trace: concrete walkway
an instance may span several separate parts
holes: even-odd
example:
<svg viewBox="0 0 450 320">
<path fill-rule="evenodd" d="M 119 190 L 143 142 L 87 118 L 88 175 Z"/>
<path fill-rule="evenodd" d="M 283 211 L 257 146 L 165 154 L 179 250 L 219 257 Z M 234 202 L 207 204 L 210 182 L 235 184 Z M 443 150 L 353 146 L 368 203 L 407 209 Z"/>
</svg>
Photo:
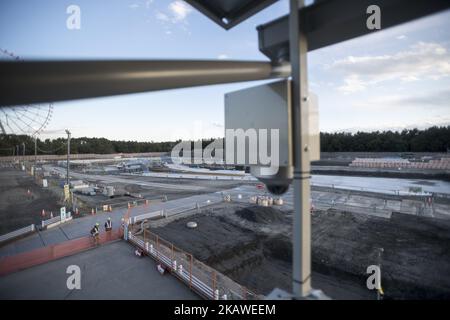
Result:
<svg viewBox="0 0 450 320">
<path fill-rule="evenodd" d="M 201 299 L 185 285 L 169 274 L 163 275 L 159 274 L 156 268 L 156 264 L 152 259 L 147 257 L 139 258 L 134 255 L 134 247 L 124 241 L 117 241 L 77 254 L 20 271 L 15 273 L 0 277 L 0 299 L 138 299 L 183 299 L 194 300 Z M 66 272 L 69 265 L 77 265 L 81 270 L 81 290 L 69 290 L 66 283 L 69 276 Z"/>
</svg>

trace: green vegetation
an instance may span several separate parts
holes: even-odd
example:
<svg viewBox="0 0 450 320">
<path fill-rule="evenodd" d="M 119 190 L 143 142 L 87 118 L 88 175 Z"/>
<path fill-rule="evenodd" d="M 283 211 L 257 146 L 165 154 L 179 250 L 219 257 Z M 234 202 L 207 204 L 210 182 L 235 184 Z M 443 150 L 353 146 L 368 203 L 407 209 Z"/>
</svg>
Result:
<svg viewBox="0 0 450 320">
<path fill-rule="evenodd" d="M 446 152 L 450 147 L 450 126 L 444 127 L 432 127 L 425 130 L 412 129 L 399 132 L 385 131 L 369 132 L 359 132 L 355 134 L 347 133 L 321 133 L 321 151 L 328 152 Z M 113 141 L 103 138 L 83 138 L 71 138 L 71 153 L 78 154 L 94 153 L 99 154 L 122 153 L 168 152 L 180 141 L 162 142 Z M 34 155 L 34 138 L 24 135 L 0 135 L 0 156 L 12 155 L 15 146 L 20 145 L 20 154 L 22 154 L 22 143 L 25 143 L 26 155 Z M 38 154 L 66 154 L 66 138 L 38 140 Z M 210 143 L 213 139 L 203 140 L 203 147 Z"/>
<path fill-rule="evenodd" d="M 431 127 L 425 130 L 411 129 L 413 130 L 404 130 L 400 132 L 385 131 L 367 132 L 359 132 L 355 134 L 345 133 L 321 133 L 321 151 L 328 152 L 446 152 L 450 147 L 450 126 L 444 127 Z"/>
</svg>

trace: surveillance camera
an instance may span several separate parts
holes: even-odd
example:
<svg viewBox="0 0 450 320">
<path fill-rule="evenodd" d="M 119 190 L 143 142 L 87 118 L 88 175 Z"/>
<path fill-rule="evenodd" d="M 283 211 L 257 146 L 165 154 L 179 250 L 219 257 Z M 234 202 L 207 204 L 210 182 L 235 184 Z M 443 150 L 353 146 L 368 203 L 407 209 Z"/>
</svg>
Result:
<svg viewBox="0 0 450 320">
<path fill-rule="evenodd" d="M 283 167 L 279 167 L 277 174 L 267 174 L 267 171 L 263 167 L 257 166 L 251 166 L 250 168 L 251 174 L 255 176 L 258 180 L 265 184 L 269 192 L 275 195 L 281 195 L 287 192 L 289 188 L 289 186 L 292 181 L 293 174 L 293 170 L 291 166 Z"/>
<path fill-rule="evenodd" d="M 281 195 L 287 192 L 289 188 L 289 185 L 271 185 L 270 184 L 266 185 L 267 188 L 270 193 L 276 195 Z"/>
</svg>

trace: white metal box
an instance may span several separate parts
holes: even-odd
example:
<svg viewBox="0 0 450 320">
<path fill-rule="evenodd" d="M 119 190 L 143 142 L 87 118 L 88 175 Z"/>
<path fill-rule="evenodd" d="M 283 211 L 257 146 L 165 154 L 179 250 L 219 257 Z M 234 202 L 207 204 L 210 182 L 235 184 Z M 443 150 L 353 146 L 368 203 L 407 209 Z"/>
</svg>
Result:
<svg viewBox="0 0 450 320">
<path fill-rule="evenodd" d="M 291 117 L 291 81 L 287 79 L 282 80 L 225 94 L 225 129 L 241 129 L 245 130 L 252 129 L 269 129 L 279 129 L 279 163 L 280 167 L 287 167 L 292 166 L 292 160 L 293 154 L 292 150 Z M 310 160 L 312 161 L 320 159 L 320 138 L 318 120 L 318 109 L 317 98 L 314 94 L 310 93 L 308 98 L 309 138 L 309 145 L 308 145 Z M 246 161 L 245 165 L 249 165 L 248 144 L 246 144 Z M 269 155 L 271 151 L 271 146 L 269 142 L 268 151 Z M 234 151 L 236 161 L 237 150 Z"/>
</svg>

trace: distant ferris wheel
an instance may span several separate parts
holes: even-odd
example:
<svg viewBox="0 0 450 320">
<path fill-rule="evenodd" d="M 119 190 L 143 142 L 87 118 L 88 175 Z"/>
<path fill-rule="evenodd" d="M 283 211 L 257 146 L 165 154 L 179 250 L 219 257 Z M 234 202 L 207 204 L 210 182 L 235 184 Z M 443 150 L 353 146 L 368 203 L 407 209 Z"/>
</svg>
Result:
<svg viewBox="0 0 450 320">
<path fill-rule="evenodd" d="M 42 132 L 49 123 L 51 119 L 53 111 L 53 106 L 50 102 L 45 104 L 37 104 L 17 106 L 8 106 L 0 108 L 0 134 L 23 134 L 35 136 Z M 20 58 L 11 52 L 9 52 L 0 48 L 0 58 L 10 58 L 14 60 L 21 60 Z"/>
</svg>

